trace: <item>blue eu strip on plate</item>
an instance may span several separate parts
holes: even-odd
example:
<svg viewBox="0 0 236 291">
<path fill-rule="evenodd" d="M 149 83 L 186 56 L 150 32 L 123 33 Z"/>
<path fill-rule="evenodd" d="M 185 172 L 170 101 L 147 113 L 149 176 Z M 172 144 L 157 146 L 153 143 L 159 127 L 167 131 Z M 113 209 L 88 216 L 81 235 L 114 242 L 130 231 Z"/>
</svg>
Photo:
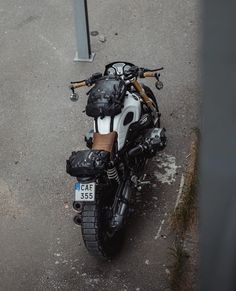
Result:
<svg viewBox="0 0 236 291">
<path fill-rule="evenodd" d="M 80 190 L 80 183 L 78 182 L 76 183 L 75 184 L 75 188 L 76 190 Z"/>
</svg>

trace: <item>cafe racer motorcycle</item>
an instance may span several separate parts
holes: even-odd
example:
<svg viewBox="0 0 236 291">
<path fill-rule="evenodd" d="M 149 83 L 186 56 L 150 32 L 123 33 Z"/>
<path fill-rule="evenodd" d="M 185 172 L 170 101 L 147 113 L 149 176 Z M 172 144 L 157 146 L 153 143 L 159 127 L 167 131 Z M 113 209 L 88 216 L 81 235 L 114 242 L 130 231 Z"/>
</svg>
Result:
<svg viewBox="0 0 236 291">
<path fill-rule="evenodd" d="M 75 199 L 73 206 L 77 213 L 74 219 L 75 223 L 80 225 L 84 242 L 87 249 L 94 256 L 107 259 L 112 258 L 120 249 L 124 234 L 124 227 L 131 210 L 132 195 L 148 182 L 143 179 L 143 170 L 148 158 L 152 157 L 166 146 L 165 129 L 160 127 L 160 114 L 156 98 L 149 87 L 139 82 L 138 79 L 150 77 L 155 79 L 157 89 L 162 89 L 163 85 L 159 79 L 162 68 L 152 70 L 138 67 L 133 64 L 125 62 L 116 62 L 106 65 L 104 74 L 95 72 L 89 79 L 71 83 L 71 101 L 78 101 L 78 96 L 75 89 L 85 86 L 91 87 L 87 93 L 88 99 L 85 111 L 87 115 L 94 118 L 94 128 L 84 137 L 88 150 L 73 152 L 67 161 L 66 169 L 68 174 L 78 179 L 75 185 Z"/>
</svg>

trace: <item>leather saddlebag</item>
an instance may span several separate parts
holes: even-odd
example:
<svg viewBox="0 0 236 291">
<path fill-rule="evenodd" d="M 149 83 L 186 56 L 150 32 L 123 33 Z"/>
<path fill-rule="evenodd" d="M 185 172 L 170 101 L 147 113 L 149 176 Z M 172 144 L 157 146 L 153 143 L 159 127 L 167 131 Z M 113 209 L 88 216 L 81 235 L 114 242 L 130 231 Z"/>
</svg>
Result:
<svg viewBox="0 0 236 291">
<path fill-rule="evenodd" d="M 74 177 L 78 177 L 95 176 L 102 173 L 107 167 L 107 165 L 110 159 L 110 153 L 106 151 L 100 150 L 82 150 L 84 151 L 73 152 L 67 161 L 66 168 L 67 173 L 72 176 Z"/>
</svg>

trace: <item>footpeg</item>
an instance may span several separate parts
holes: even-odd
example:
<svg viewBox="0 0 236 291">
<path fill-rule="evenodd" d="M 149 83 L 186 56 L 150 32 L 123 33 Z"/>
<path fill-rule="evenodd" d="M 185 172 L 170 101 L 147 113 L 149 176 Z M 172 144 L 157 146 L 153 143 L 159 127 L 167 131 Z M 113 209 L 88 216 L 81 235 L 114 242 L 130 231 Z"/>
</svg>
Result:
<svg viewBox="0 0 236 291">
<path fill-rule="evenodd" d="M 138 186 L 146 185 L 151 184 L 151 181 L 145 180 L 147 181 L 138 181 Z"/>
<path fill-rule="evenodd" d="M 141 191 L 143 186 L 146 185 L 152 184 L 151 183 L 151 181 L 149 180 L 145 180 L 146 174 L 144 175 L 142 181 L 141 179 L 139 180 L 135 175 L 131 177 L 131 180 L 135 188 L 139 191 Z"/>
<path fill-rule="evenodd" d="M 141 191 L 143 187 L 143 186 L 151 184 L 151 181 L 147 181 L 149 180 L 145 181 L 138 181 L 137 188 L 138 191 Z"/>
</svg>

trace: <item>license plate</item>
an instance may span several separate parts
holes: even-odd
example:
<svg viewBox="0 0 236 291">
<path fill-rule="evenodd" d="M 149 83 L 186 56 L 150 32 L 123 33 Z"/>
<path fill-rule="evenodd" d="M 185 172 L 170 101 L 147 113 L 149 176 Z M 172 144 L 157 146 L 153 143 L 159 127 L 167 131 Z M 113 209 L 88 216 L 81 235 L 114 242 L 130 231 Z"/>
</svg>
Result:
<svg viewBox="0 0 236 291">
<path fill-rule="evenodd" d="M 95 199 L 95 182 L 89 183 L 83 183 L 77 182 L 75 185 L 75 201 L 94 201 Z"/>
</svg>

